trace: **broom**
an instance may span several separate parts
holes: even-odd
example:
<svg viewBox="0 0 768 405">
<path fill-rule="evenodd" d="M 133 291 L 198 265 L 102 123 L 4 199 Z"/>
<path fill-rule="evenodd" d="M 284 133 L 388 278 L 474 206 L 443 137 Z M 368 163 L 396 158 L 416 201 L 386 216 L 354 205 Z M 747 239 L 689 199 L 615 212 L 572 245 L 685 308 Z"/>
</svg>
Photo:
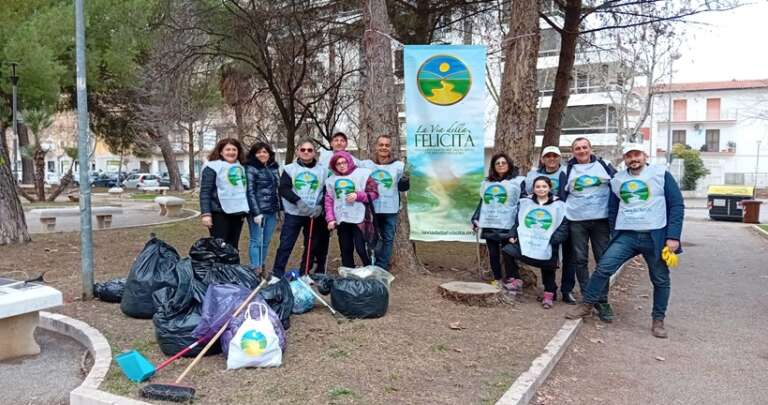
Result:
<svg viewBox="0 0 768 405">
<path fill-rule="evenodd" d="M 140 392 L 143 397 L 151 399 L 176 402 L 187 402 L 192 400 L 196 391 L 194 387 L 180 384 L 186 376 L 191 370 L 202 358 L 224 332 L 233 318 L 237 317 L 267 283 L 269 278 L 267 273 L 262 270 L 262 281 L 249 295 L 233 313 L 230 317 L 196 357 L 192 362 L 173 383 L 165 384 L 157 383 L 149 384 L 143 387 Z"/>
</svg>

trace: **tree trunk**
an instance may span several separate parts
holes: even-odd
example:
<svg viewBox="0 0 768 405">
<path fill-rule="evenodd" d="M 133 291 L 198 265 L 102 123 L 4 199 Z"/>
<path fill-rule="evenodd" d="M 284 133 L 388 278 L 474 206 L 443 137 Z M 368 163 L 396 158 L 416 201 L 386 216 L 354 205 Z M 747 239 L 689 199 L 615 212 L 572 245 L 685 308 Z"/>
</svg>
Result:
<svg viewBox="0 0 768 405">
<path fill-rule="evenodd" d="M 194 128 L 193 123 L 189 123 L 189 126 L 187 127 L 188 135 L 188 152 L 189 160 L 188 167 L 189 173 L 188 177 L 190 190 L 194 190 L 195 186 L 195 165 L 194 136 Z"/>
<path fill-rule="evenodd" d="M 504 67 L 501 83 L 499 108 L 497 117 L 494 147 L 494 152 L 507 152 L 523 174 L 529 170 L 535 144 L 535 137 L 537 110 L 536 68 L 539 46 L 539 21 L 537 0 L 526 0 L 517 4 L 509 13 L 509 30 L 504 42 Z"/>
<path fill-rule="evenodd" d="M 295 138 L 297 130 L 295 127 L 288 124 L 286 124 L 286 143 L 285 164 L 288 164 L 294 161 L 295 156 L 296 142 Z M 319 158 L 319 151 L 318 149 L 316 157 Z"/>
<path fill-rule="evenodd" d="M 6 128 L 6 124 L 1 118 L 0 120 L 0 146 L 3 150 L 8 151 L 8 147 L 7 140 L 5 132 Z"/>
<path fill-rule="evenodd" d="M 18 123 L 19 149 L 18 153 L 21 157 L 21 166 L 20 168 L 22 172 L 22 184 L 34 184 L 34 166 L 32 158 L 23 156 L 21 153 L 22 148 L 30 145 L 29 138 L 29 133 L 27 127 L 21 123 Z"/>
<path fill-rule="evenodd" d="M 245 128 L 244 115 L 244 104 L 239 102 L 234 105 L 235 119 L 237 131 L 237 139 L 241 141 L 243 140 L 247 132 Z"/>
<path fill-rule="evenodd" d="M 73 172 L 74 160 L 70 165 L 69 169 L 66 173 L 60 180 L 59 186 L 55 189 L 51 191 L 47 198 L 47 202 L 52 202 L 72 183 L 73 179 Z"/>
<path fill-rule="evenodd" d="M 564 25 L 561 35 L 561 46 L 554 88 L 546 122 L 542 146 L 559 146 L 563 114 L 567 106 L 572 82 L 573 68 L 576 55 L 576 51 L 582 7 L 582 0 L 567 0 L 565 4 Z"/>
<path fill-rule="evenodd" d="M 26 242 L 31 240 L 28 232 L 23 208 L 16 192 L 16 183 L 11 170 L 11 163 L 6 152 L 4 145 L 0 142 L 0 245 L 12 244 Z"/>
<path fill-rule="evenodd" d="M 385 0 L 367 0 L 363 6 L 364 23 L 367 28 L 363 36 L 364 56 L 365 63 L 364 72 L 366 77 L 361 110 L 361 131 L 367 142 L 369 152 L 374 154 L 376 137 L 382 134 L 392 135 L 392 151 L 397 154 L 400 150 L 400 134 L 397 113 L 397 97 L 394 80 L 392 53 L 389 37 L 392 32 Z M 400 221 L 393 249 L 393 267 L 402 270 L 421 270 L 422 268 L 416 256 L 414 245 L 409 239 L 410 229 L 406 207 L 400 212 Z"/>
<path fill-rule="evenodd" d="M 181 191 L 182 189 L 179 170 L 172 147 L 168 139 L 167 135 L 161 134 L 155 131 L 149 131 L 148 133 L 158 147 L 159 147 L 168 171 L 170 182 L 170 190 L 175 191 Z"/>
<path fill-rule="evenodd" d="M 35 170 L 34 175 L 34 183 L 38 201 L 45 201 L 45 157 L 46 153 L 38 144 L 34 151 L 33 158 Z"/>
</svg>

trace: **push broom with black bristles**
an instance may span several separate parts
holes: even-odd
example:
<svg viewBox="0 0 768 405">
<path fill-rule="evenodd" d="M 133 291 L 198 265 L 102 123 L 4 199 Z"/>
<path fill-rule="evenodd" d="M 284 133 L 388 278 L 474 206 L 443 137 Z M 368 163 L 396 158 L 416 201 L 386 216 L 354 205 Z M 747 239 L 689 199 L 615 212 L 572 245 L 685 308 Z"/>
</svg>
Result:
<svg viewBox="0 0 768 405">
<path fill-rule="evenodd" d="M 196 391 L 194 387 L 180 384 L 187 375 L 197 364 L 213 345 L 217 342 L 219 338 L 227 328 L 231 320 L 238 316 L 247 306 L 264 286 L 268 284 L 269 275 L 262 270 L 262 281 L 249 295 L 234 312 L 202 350 L 176 380 L 172 383 L 157 383 L 149 384 L 143 387 L 140 392 L 142 397 L 150 399 L 177 402 L 187 402 L 193 399 Z"/>
</svg>

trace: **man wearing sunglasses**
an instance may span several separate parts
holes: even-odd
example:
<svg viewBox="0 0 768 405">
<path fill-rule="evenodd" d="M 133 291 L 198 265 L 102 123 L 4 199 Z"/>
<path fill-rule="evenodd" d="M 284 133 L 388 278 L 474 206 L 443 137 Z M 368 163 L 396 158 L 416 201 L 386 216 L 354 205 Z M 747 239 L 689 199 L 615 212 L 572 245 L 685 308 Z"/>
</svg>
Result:
<svg viewBox="0 0 768 405">
<path fill-rule="evenodd" d="M 324 183 L 328 175 L 327 166 L 318 163 L 315 158 L 316 154 L 314 142 L 309 138 L 301 140 L 298 144 L 297 153 L 298 158 L 295 162 L 285 166 L 278 189 L 285 212 L 285 219 L 281 230 L 280 241 L 273 268 L 273 274 L 277 277 L 283 277 L 287 263 L 300 232 L 303 231 L 304 239 L 304 251 L 301 262 L 303 267 L 308 254 L 318 266 L 315 271 L 319 273 L 324 273 L 328 249 L 328 234 L 327 225 L 324 218 L 322 204 L 324 193 Z M 311 253 L 306 248 L 311 237 Z M 310 225 L 313 220 L 312 233 L 310 236 Z M 307 270 L 302 268 L 302 272 Z"/>
</svg>

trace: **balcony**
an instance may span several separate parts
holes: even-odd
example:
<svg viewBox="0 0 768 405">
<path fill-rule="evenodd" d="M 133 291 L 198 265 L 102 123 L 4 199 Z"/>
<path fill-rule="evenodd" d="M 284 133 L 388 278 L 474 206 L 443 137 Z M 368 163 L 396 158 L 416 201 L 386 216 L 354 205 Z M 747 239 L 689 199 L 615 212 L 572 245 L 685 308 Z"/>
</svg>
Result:
<svg viewBox="0 0 768 405">
<path fill-rule="evenodd" d="M 711 119 L 714 117 L 702 117 L 700 116 L 692 118 L 686 117 L 682 119 L 673 115 L 671 123 L 673 125 L 700 125 L 713 124 L 736 125 L 738 118 L 738 110 L 728 110 L 722 112 L 718 115 L 718 119 Z M 665 114 L 665 116 L 657 121 L 659 125 L 668 125 L 670 122 Z"/>
</svg>

